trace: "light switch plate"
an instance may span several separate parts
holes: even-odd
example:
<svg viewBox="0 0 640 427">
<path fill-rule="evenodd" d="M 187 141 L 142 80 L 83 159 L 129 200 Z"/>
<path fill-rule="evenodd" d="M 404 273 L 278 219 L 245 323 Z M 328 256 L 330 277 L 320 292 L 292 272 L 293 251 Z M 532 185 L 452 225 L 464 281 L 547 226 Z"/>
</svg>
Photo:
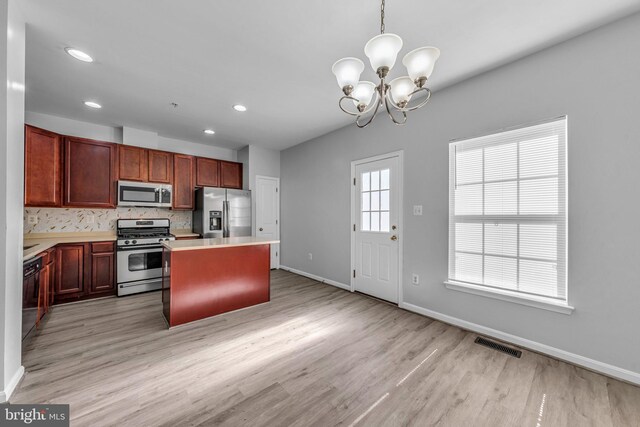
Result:
<svg viewBox="0 0 640 427">
<path fill-rule="evenodd" d="M 86 216 L 86 222 L 89 223 L 93 223 L 95 222 L 95 218 L 94 215 L 90 215 Z"/>
<path fill-rule="evenodd" d="M 38 222 L 38 216 L 36 215 L 30 214 L 32 215 L 28 215 L 27 220 L 28 224 L 33 225 L 37 224 Z"/>
<path fill-rule="evenodd" d="M 416 216 L 420 216 L 422 215 L 422 211 L 423 207 L 422 205 L 414 205 L 413 208 L 413 215 Z"/>
</svg>

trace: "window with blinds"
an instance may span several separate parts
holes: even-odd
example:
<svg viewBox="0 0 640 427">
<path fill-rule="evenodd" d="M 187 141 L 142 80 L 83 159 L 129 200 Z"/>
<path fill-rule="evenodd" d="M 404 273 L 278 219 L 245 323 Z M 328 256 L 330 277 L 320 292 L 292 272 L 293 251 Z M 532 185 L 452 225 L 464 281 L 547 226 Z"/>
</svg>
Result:
<svg viewBox="0 0 640 427">
<path fill-rule="evenodd" d="M 551 298 L 562 303 L 567 302 L 567 228 L 566 153 L 567 121 L 565 117 L 552 121 L 480 137 L 457 141 L 450 143 L 449 240 L 449 282 L 481 286 L 487 290 L 509 291 L 524 297 Z"/>
</svg>

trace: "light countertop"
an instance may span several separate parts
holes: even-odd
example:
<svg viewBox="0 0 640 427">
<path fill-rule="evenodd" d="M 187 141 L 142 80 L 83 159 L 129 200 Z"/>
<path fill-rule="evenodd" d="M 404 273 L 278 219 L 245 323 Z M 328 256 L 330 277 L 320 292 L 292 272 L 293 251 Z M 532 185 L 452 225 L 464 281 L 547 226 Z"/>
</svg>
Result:
<svg viewBox="0 0 640 427">
<path fill-rule="evenodd" d="M 81 232 L 59 233 L 32 233 L 24 235 L 24 246 L 29 248 L 23 251 L 23 260 L 27 260 L 34 257 L 44 251 L 59 244 L 68 243 L 95 242 L 113 241 L 117 240 L 116 234 L 110 230 L 106 232 Z"/>
<path fill-rule="evenodd" d="M 176 230 L 171 230 L 171 233 L 177 238 L 199 238 L 200 234 L 194 233 L 189 229 L 174 229 Z"/>
<path fill-rule="evenodd" d="M 276 244 L 281 241 L 277 240 L 252 236 L 245 236 L 243 237 L 235 237 L 191 240 L 179 240 L 167 242 L 163 242 L 162 245 L 166 248 L 173 251 L 192 250 L 246 246 L 270 244 Z"/>
<path fill-rule="evenodd" d="M 70 243 L 98 242 L 111 241 L 117 241 L 116 233 L 112 231 L 106 231 L 104 232 L 78 232 L 56 233 L 29 233 L 24 235 L 24 247 L 30 247 L 23 251 L 23 261 L 33 258 L 42 252 L 59 244 Z M 190 230 L 186 229 L 177 229 L 170 232 L 177 237 L 191 237 L 196 238 L 200 235 L 194 233 Z"/>
</svg>

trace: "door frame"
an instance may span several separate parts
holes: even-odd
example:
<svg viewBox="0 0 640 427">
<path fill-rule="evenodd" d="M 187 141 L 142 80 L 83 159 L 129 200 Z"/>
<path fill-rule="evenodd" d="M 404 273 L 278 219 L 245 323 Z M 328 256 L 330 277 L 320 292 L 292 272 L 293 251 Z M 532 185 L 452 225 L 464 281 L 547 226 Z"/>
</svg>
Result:
<svg viewBox="0 0 640 427">
<path fill-rule="evenodd" d="M 254 221 L 255 221 L 255 232 L 257 232 L 257 218 L 258 208 L 257 204 L 258 198 L 258 188 L 259 188 L 257 184 L 259 179 L 263 179 L 272 180 L 276 182 L 276 186 L 278 195 L 277 197 L 278 201 L 277 206 L 277 222 L 276 227 L 277 239 L 280 240 L 280 234 L 281 224 L 280 215 L 281 211 L 280 206 L 280 178 L 270 176 L 256 175 L 255 178 L 255 213 L 256 213 Z M 282 245 L 278 244 L 278 252 L 277 261 L 275 269 L 280 269 L 280 259 L 279 252 L 281 252 L 281 246 Z"/>
<path fill-rule="evenodd" d="M 356 167 L 359 165 L 395 157 L 398 157 L 398 185 L 399 189 L 398 198 L 398 237 L 399 241 L 398 250 L 398 305 L 402 304 L 403 300 L 403 288 L 402 284 L 403 276 L 403 236 L 404 232 L 403 221 L 404 165 L 404 149 L 392 152 L 357 160 L 351 161 L 351 192 L 350 208 L 351 210 L 350 238 L 351 246 L 351 259 L 350 288 L 351 292 L 355 292 L 355 280 L 353 272 L 356 266 L 356 246 L 354 225 L 356 224 L 356 213 L 359 205 L 356 201 L 356 187 L 355 183 L 356 175 Z"/>
</svg>

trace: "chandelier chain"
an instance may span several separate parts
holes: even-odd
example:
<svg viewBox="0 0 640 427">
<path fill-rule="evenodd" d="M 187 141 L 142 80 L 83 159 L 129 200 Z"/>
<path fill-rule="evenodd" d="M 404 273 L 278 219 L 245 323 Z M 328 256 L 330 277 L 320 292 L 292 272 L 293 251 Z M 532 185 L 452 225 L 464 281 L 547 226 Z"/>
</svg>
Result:
<svg viewBox="0 0 640 427">
<path fill-rule="evenodd" d="M 382 0 L 381 7 L 381 29 L 380 27 L 381 34 L 384 34 L 385 32 L 385 25 L 384 21 L 385 15 L 385 0 Z"/>
</svg>

